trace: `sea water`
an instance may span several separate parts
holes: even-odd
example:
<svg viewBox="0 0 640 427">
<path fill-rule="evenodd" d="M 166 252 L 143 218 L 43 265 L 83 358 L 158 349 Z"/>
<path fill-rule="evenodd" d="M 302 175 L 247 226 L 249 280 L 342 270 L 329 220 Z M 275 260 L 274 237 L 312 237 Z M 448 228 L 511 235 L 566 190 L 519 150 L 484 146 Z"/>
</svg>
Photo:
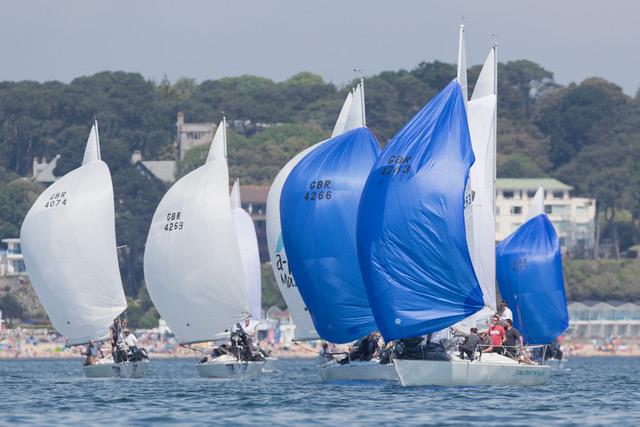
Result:
<svg viewBox="0 0 640 427">
<path fill-rule="evenodd" d="M 428 387 L 404 388 L 392 382 L 321 382 L 313 360 L 284 359 L 278 362 L 279 372 L 267 374 L 255 380 L 219 380 L 199 378 L 194 368 L 195 360 L 153 360 L 145 379 L 88 379 L 83 376 L 79 360 L 0 360 L 0 423 L 4 425 L 34 424 L 41 425 L 124 425 L 179 424 L 287 426 L 308 425 L 354 426 L 415 425 L 612 425 L 640 425 L 640 358 L 599 357 L 595 358 L 574 358 L 555 368 L 547 385 L 535 387 Z"/>
</svg>

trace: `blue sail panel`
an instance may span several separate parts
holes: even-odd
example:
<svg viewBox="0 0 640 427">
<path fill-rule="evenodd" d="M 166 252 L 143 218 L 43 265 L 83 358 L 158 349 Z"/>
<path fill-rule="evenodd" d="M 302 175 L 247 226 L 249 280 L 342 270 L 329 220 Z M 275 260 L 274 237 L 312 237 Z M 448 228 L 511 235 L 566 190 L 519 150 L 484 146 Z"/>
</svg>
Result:
<svg viewBox="0 0 640 427">
<path fill-rule="evenodd" d="M 376 329 L 358 263 L 356 239 L 356 226 L 358 207 L 364 183 L 380 151 L 378 142 L 367 128 L 358 128 L 327 141 L 305 156 L 290 173 L 282 189 L 280 204 L 283 243 L 286 249 L 290 268 L 301 295 L 310 312 L 316 330 L 323 339 L 338 343 L 345 343 L 359 338 Z"/>
<path fill-rule="evenodd" d="M 514 326 L 521 332 L 525 342 L 529 344 L 547 344 L 562 334 L 568 327 L 568 316 L 559 240 L 552 224 L 545 214 L 541 214 L 528 221 L 499 244 L 496 249 L 497 277 L 502 298 L 506 300 L 513 313 Z"/>
<path fill-rule="evenodd" d="M 360 205 L 357 234 L 360 264 L 371 306 L 377 324 L 386 341 L 434 332 L 456 323 L 484 307 L 482 292 L 473 268 L 466 240 L 464 217 L 464 194 L 470 168 L 474 160 L 461 87 L 454 80 L 421 110 L 390 142 L 380 155 L 367 180 Z"/>
</svg>

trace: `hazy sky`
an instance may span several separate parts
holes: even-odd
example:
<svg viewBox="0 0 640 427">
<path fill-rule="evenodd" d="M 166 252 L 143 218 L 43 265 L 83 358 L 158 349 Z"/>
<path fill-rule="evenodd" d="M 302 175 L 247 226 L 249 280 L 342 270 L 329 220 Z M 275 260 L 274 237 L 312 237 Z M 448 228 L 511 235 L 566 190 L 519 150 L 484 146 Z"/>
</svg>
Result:
<svg viewBox="0 0 640 427">
<path fill-rule="evenodd" d="M 559 83 L 578 82 L 589 76 L 600 76 L 621 85 L 627 93 L 634 94 L 640 85 L 640 1 L 544 0 L 441 0 L 437 1 L 319 0 L 229 0 L 225 1 L 173 0 L 21 0 L 3 2 L 0 11 L 0 80 L 68 80 L 104 70 L 135 71 L 159 81 L 165 73 L 172 81 L 184 76 L 202 80 L 250 73 L 281 81 L 301 70 L 312 71 L 339 85 L 353 78 L 353 67 L 361 68 L 367 74 L 413 67 L 421 61 L 441 60 L 453 63 L 456 58 L 458 24 L 464 22 L 467 26 L 469 63 L 473 64 L 482 62 L 493 40 L 492 33 L 498 35 L 500 61 L 530 59 L 553 71 Z"/>
</svg>

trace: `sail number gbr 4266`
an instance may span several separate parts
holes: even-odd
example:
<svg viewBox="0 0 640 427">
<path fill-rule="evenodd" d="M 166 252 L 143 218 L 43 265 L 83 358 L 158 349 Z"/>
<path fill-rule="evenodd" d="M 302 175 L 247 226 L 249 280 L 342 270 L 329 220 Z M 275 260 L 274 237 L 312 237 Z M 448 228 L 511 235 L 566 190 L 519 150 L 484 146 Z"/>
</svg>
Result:
<svg viewBox="0 0 640 427">
<path fill-rule="evenodd" d="M 330 200 L 333 196 L 331 188 L 331 180 L 313 180 L 309 185 L 308 191 L 305 192 L 304 199 L 306 201 L 326 200 Z"/>
<path fill-rule="evenodd" d="M 171 212 L 167 214 L 166 218 L 166 222 L 163 228 L 166 231 L 175 231 L 183 229 L 183 222 L 181 219 L 181 211 Z"/>
</svg>

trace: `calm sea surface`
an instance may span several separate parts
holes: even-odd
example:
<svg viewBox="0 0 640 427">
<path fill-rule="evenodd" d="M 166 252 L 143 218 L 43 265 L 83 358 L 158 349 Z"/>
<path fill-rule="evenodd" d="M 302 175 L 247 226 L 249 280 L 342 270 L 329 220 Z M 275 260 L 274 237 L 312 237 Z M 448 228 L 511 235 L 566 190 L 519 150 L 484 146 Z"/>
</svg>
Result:
<svg viewBox="0 0 640 427">
<path fill-rule="evenodd" d="M 403 388 L 393 383 L 323 383 L 319 379 L 312 360 L 279 360 L 280 373 L 268 374 L 256 380 L 239 381 L 200 379 L 194 367 L 195 360 L 153 361 L 146 379 L 84 379 L 78 360 L 40 360 L 0 361 L 0 423 L 16 425 L 30 423 L 41 425 L 71 424 L 92 425 L 144 425 L 164 423 L 287 426 L 314 424 L 342 426 L 361 425 L 459 425 L 466 424 L 499 425 L 640 425 L 640 358 L 573 358 L 554 370 L 549 383 L 542 387 L 484 387 L 450 388 L 435 387 Z"/>
</svg>

